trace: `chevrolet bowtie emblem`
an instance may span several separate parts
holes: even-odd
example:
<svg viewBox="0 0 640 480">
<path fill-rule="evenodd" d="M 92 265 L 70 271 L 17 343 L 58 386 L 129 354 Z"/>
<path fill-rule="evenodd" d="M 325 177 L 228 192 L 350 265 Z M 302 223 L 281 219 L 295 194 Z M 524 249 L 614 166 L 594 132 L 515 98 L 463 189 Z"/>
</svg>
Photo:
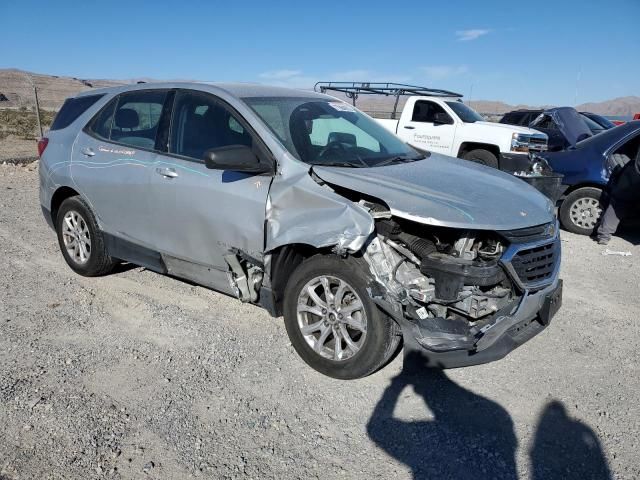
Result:
<svg viewBox="0 0 640 480">
<path fill-rule="evenodd" d="M 520 211 L 520 215 L 524 217 L 528 215 L 527 212 L 523 211 Z"/>
</svg>

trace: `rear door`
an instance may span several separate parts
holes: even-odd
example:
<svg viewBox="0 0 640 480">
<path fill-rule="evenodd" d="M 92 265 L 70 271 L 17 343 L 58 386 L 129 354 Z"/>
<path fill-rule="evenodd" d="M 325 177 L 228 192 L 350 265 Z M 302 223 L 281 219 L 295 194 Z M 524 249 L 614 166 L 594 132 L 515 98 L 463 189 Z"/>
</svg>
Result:
<svg viewBox="0 0 640 480">
<path fill-rule="evenodd" d="M 143 245 L 150 246 L 154 243 L 148 227 L 149 209 L 148 196 L 148 184 L 156 157 L 155 146 L 160 116 L 168 90 L 141 90 L 121 94 L 108 102 L 79 134 L 75 143 L 72 156 L 71 173 L 77 187 L 91 205 L 105 233 Z"/>
<path fill-rule="evenodd" d="M 399 126 L 398 135 L 408 143 L 421 149 L 443 154 L 450 155 L 454 141 L 456 126 L 455 122 L 451 115 L 438 103 L 428 100 L 417 100 L 414 105 L 410 120 L 405 122 Z M 446 119 L 449 123 L 440 123 L 436 121 L 436 115 L 441 119 Z M 408 104 L 406 108 L 412 108 Z"/>
<path fill-rule="evenodd" d="M 247 145 L 263 156 L 266 149 L 244 120 L 224 102 L 211 94 L 190 90 L 178 90 L 175 95 L 166 151 L 158 160 L 152 172 L 150 193 L 151 211 L 151 228 L 157 245 L 171 272 L 179 276 L 196 279 L 201 283 L 224 290 L 224 286 L 215 283 L 219 277 L 211 268 L 226 272 L 228 268 L 223 256 L 231 252 L 241 252 L 241 256 L 262 260 L 264 245 L 264 227 L 267 196 L 272 176 L 209 169 L 205 166 L 203 158 L 207 150 L 232 145 Z M 210 274 L 212 279 L 203 278 Z"/>
</svg>

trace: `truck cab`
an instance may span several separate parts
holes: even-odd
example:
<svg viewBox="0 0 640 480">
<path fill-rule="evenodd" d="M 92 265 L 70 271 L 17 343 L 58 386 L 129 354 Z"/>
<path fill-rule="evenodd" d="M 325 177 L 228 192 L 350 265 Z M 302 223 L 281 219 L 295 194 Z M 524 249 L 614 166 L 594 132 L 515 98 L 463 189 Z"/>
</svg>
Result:
<svg viewBox="0 0 640 480">
<path fill-rule="evenodd" d="M 529 164 L 529 151 L 546 151 L 547 141 L 546 135 L 526 127 L 500 124 L 486 121 L 482 116 L 455 96 L 411 96 L 407 101 L 398 120 L 377 119 L 380 123 L 410 144 L 421 149 L 469 160 L 492 167 L 511 172 L 528 169 Z"/>
<path fill-rule="evenodd" d="M 391 83 L 342 82 L 318 82 L 313 89 L 321 93 L 334 92 L 339 93 L 351 100 L 354 106 L 359 96 L 395 97 L 392 113 L 385 118 L 378 111 L 370 113 L 383 126 L 415 148 L 464 159 L 512 173 L 531 170 L 532 166 L 531 158 L 529 154 L 547 150 L 548 136 L 541 132 L 522 126 L 506 125 L 487 121 L 473 109 L 462 102 L 462 95 L 454 92 L 411 85 Z M 409 96 L 398 119 L 397 112 L 400 96 Z"/>
</svg>

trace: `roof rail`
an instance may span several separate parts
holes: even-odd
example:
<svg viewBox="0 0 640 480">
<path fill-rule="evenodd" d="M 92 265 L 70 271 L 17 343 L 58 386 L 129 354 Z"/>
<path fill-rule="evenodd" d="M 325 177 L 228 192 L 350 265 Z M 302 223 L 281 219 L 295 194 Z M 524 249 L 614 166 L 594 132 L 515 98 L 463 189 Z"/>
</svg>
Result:
<svg viewBox="0 0 640 480">
<path fill-rule="evenodd" d="M 331 91 L 343 93 L 346 97 L 351 99 L 354 106 L 359 95 L 382 95 L 395 97 L 392 119 L 395 119 L 398 102 L 401 95 L 420 95 L 446 97 L 456 97 L 460 98 L 464 95 L 450 91 L 405 84 L 385 82 L 340 82 L 322 81 L 316 83 L 314 87 L 314 91 L 324 93 Z"/>
</svg>

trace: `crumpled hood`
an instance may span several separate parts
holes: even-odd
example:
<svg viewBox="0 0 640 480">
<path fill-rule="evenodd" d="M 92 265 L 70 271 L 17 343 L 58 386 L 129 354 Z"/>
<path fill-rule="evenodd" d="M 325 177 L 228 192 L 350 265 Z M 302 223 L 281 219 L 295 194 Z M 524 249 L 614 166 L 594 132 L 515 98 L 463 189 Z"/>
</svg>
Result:
<svg viewBox="0 0 640 480">
<path fill-rule="evenodd" d="M 550 222 L 554 219 L 554 208 L 550 200 L 522 180 L 500 171 L 455 158 L 432 153 L 426 160 L 371 168 L 350 168 L 313 166 L 313 170 L 318 177 L 327 182 L 381 199 L 389 206 L 394 215 L 422 223 L 443 226 L 484 230 L 506 230 L 529 227 Z"/>
<path fill-rule="evenodd" d="M 571 146 L 575 146 L 577 142 L 593 136 L 593 134 L 579 113 L 573 107 L 558 107 L 550 109 L 544 111 L 544 114 L 551 116 L 561 132 L 567 140 Z M 534 129 L 538 118 L 531 125 Z"/>
</svg>

